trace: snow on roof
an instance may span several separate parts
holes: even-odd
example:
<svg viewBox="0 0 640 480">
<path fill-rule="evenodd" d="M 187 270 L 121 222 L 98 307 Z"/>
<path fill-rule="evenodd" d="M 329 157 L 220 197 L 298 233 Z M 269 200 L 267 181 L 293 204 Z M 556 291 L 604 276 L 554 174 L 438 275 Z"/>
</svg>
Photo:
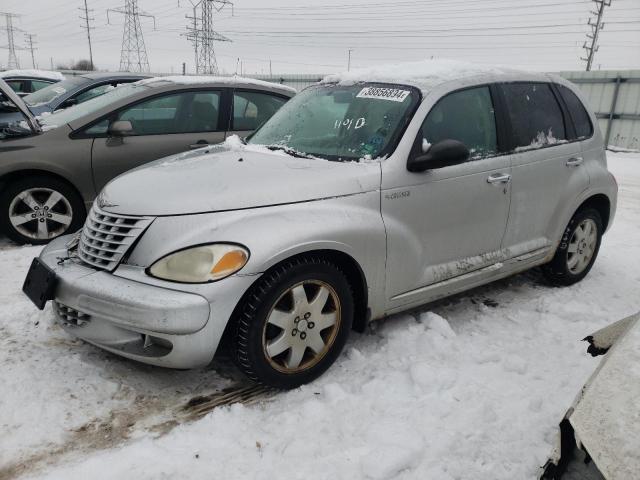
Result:
<svg viewBox="0 0 640 480">
<path fill-rule="evenodd" d="M 203 75 L 199 76 L 193 75 L 178 75 L 174 76 L 170 76 L 154 77 L 136 82 L 143 85 L 149 85 L 162 82 L 179 84 L 184 85 L 208 83 L 241 85 L 266 87 L 275 88 L 295 94 L 297 92 L 294 88 L 277 83 L 248 78 L 237 76 L 211 76 Z"/>
<path fill-rule="evenodd" d="M 65 77 L 60 72 L 52 71 L 29 69 L 22 70 L 14 69 L 0 72 L 0 78 L 19 77 L 30 77 L 39 78 L 57 81 L 62 81 Z"/>
<path fill-rule="evenodd" d="M 356 69 L 346 72 L 326 76 L 320 83 L 336 83 L 347 85 L 363 82 L 373 82 L 403 84 L 414 86 L 420 89 L 424 92 L 439 84 L 452 80 L 474 76 L 496 74 L 515 73 L 515 70 L 494 66 L 486 66 L 460 61 L 437 59 L 375 66 L 366 68 Z"/>
</svg>

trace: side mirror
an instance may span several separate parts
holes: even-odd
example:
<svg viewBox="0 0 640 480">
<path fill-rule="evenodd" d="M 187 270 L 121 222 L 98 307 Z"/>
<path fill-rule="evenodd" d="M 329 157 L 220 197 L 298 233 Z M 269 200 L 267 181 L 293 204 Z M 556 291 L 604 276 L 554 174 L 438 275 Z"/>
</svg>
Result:
<svg viewBox="0 0 640 480">
<path fill-rule="evenodd" d="M 76 98 L 70 98 L 66 100 L 57 108 L 68 108 L 77 104 L 78 103 Z"/>
<path fill-rule="evenodd" d="M 108 131 L 108 135 L 114 137 L 123 137 L 133 135 L 134 131 L 131 122 L 127 120 L 117 120 L 119 121 L 112 122 L 109 126 Z"/>
<path fill-rule="evenodd" d="M 463 163 L 468 160 L 470 153 L 469 149 L 460 141 L 447 139 L 430 146 L 425 153 L 412 153 L 407 162 L 407 170 L 414 172 L 422 172 L 427 170 L 436 169 Z"/>
</svg>

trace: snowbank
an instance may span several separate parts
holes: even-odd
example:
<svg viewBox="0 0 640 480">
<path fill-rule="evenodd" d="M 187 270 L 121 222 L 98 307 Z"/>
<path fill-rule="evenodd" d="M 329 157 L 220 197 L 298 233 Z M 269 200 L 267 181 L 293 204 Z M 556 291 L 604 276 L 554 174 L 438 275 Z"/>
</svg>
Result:
<svg viewBox="0 0 640 480">
<path fill-rule="evenodd" d="M 0 72 L 0 78 L 19 77 L 32 77 L 45 79 L 57 81 L 61 81 L 65 78 L 63 74 L 59 72 L 53 71 L 42 70 L 26 69 L 22 69 L 18 70 L 17 69 Z"/>
<path fill-rule="evenodd" d="M 233 371 L 223 358 L 216 361 L 215 370 L 173 371 L 136 364 L 69 337 L 53 323 L 50 307 L 40 313 L 20 292 L 21 281 L 39 247 L 15 247 L 0 239 L 0 426 L 0 473 L 24 470 L 32 477 L 58 479 L 166 478 L 337 479 L 480 479 L 505 480 L 534 478 L 551 450 L 559 420 L 599 361 L 591 359 L 581 338 L 595 330 L 640 309 L 640 154 L 609 154 L 609 164 L 620 185 L 618 212 L 592 272 L 580 283 L 569 288 L 550 288 L 533 271 L 486 286 L 425 308 L 421 313 L 399 315 L 374 325 L 366 335 L 354 334 L 337 363 L 316 382 L 291 392 L 280 393 L 256 405 L 221 407 L 191 424 L 180 419 L 187 400 L 212 393 L 234 382 Z M 639 438 L 629 438 L 631 451 L 640 449 Z"/>
</svg>

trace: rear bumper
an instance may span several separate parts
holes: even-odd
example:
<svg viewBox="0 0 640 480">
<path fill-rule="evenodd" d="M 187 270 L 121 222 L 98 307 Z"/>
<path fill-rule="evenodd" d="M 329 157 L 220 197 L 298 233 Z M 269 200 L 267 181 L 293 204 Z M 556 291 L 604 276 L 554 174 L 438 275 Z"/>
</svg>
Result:
<svg viewBox="0 0 640 480">
<path fill-rule="evenodd" d="M 60 237 L 45 247 L 40 256 L 41 261 L 55 271 L 58 279 L 53 308 L 58 322 L 69 333 L 114 353 L 146 363 L 173 368 L 192 368 L 208 364 L 212 359 L 231 311 L 219 311 L 215 322 L 210 303 L 203 295 L 144 283 L 103 271 L 93 269 L 75 260 L 67 260 L 59 264 L 59 259 L 67 256 L 65 246 L 68 237 Z"/>
</svg>

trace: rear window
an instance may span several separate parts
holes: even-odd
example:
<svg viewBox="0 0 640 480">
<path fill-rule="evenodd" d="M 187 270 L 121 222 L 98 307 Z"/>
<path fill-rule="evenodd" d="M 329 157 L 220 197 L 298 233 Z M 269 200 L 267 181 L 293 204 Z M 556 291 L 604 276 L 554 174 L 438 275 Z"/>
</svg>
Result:
<svg viewBox="0 0 640 480">
<path fill-rule="evenodd" d="M 512 83 L 502 85 L 506 102 L 516 150 L 525 150 L 552 145 L 566 140 L 566 132 L 562 111 L 548 83 Z"/>
<path fill-rule="evenodd" d="M 590 137 L 593 133 L 593 126 L 589 116 L 584 106 L 578 97 L 568 88 L 562 85 L 557 85 L 558 88 L 567 106 L 575 127 L 576 133 L 578 139 Z"/>
</svg>

